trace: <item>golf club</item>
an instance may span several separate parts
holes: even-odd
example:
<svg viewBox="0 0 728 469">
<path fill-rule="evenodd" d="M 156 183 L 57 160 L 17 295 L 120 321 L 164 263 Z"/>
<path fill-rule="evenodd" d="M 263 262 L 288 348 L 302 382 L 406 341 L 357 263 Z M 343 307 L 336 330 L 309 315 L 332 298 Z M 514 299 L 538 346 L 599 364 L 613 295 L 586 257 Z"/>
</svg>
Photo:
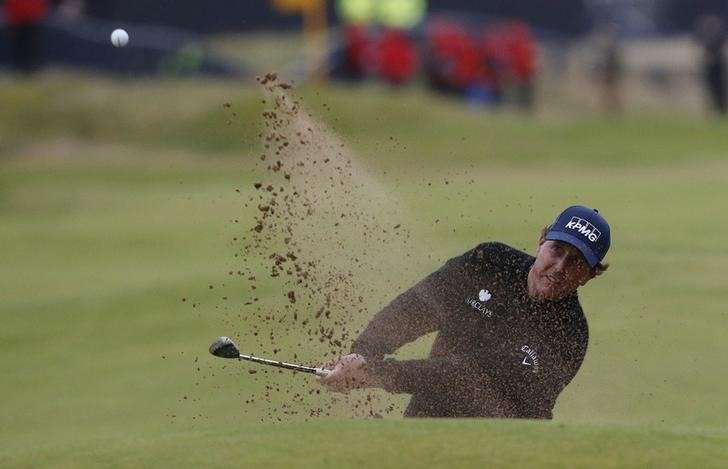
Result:
<svg viewBox="0 0 728 469">
<path fill-rule="evenodd" d="M 266 365 L 302 372 L 314 374 L 317 376 L 327 376 L 331 370 L 315 367 L 311 367 L 261 358 L 250 355 L 240 354 L 239 350 L 233 340 L 228 337 L 222 336 L 216 339 L 211 345 L 209 350 L 212 355 L 222 358 L 226 358 L 244 360 Z"/>
</svg>

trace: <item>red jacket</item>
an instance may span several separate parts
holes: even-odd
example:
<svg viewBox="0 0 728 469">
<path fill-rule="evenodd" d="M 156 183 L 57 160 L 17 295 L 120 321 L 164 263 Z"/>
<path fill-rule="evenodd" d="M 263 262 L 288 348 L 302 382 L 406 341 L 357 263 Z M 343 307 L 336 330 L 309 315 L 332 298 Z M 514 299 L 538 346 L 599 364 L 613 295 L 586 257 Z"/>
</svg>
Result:
<svg viewBox="0 0 728 469">
<path fill-rule="evenodd" d="M 348 71 L 358 76 L 364 76 L 368 70 L 368 65 L 371 46 L 371 40 L 365 26 L 351 24 L 344 27 L 344 43 L 345 63 Z"/>
<path fill-rule="evenodd" d="M 483 55 L 475 41 L 462 25 L 454 23 L 442 22 L 433 26 L 429 36 L 431 60 L 437 64 L 437 71 L 448 85 L 453 86 L 459 89 L 464 89 L 479 82 L 484 76 L 484 70 Z"/>
<path fill-rule="evenodd" d="M 408 81 L 416 72 L 419 64 L 418 60 L 416 44 L 411 38 L 409 38 L 406 32 L 395 29 L 390 29 L 384 31 L 379 39 L 377 50 L 377 68 L 380 79 L 391 84 L 402 84 Z"/>
<path fill-rule="evenodd" d="M 45 17 L 48 11 L 48 4 L 47 0 L 6 0 L 4 5 L 6 22 L 10 25 L 17 25 L 41 22 Z"/>
<path fill-rule="evenodd" d="M 537 68 L 536 61 L 536 44 L 529 27 L 523 23 L 515 22 L 509 28 L 509 50 L 511 57 L 512 71 L 517 79 L 523 81 L 527 81 L 534 77 Z"/>
</svg>

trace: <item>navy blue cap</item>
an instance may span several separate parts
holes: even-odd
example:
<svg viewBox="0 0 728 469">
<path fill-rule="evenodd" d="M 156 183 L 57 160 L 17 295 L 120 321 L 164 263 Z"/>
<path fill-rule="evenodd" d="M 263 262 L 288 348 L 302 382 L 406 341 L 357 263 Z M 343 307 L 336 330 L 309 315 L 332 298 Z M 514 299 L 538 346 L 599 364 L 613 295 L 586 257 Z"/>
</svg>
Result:
<svg viewBox="0 0 728 469">
<path fill-rule="evenodd" d="M 548 230 L 545 237 L 546 240 L 556 240 L 565 242 L 577 248 L 584 256 L 591 267 L 596 266 L 605 256 L 610 246 L 610 226 L 597 210 L 583 206 L 571 206 L 562 212 Z"/>
</svg>

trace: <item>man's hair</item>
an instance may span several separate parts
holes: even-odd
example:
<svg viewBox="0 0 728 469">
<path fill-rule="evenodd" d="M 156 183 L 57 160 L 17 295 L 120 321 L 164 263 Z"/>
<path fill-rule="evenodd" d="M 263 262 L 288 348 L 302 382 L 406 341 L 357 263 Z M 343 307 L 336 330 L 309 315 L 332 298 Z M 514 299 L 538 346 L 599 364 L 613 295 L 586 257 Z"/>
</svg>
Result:
<svg viewBox="0 0 728 469">
<path fill-rule="evenodd" d="M 594 277 L 601 275 L 608 270 L 610 264 L 600 262 L 591 268 Z M 541 234 L 540 240 L 545 240 L 546 235 L 550 227 L 547 225 L 542 229 Z"/>
</svg>

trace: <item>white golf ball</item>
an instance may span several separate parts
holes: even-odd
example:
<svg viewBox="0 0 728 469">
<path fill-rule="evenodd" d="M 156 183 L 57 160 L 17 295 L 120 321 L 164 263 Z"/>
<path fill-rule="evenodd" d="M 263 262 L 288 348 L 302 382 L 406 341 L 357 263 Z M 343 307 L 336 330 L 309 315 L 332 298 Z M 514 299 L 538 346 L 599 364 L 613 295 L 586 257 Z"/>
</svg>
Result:
<svg viewBox="0 0 728 469">
<path fill-rule="evenodd" d="M 115 29 L 111 34 L 111 42 L 113 46 L 118 48 L 123 47 L 127 45 L 129 40 L 129 35 L 125 30 L 121 29 Z"/>
</svg>

